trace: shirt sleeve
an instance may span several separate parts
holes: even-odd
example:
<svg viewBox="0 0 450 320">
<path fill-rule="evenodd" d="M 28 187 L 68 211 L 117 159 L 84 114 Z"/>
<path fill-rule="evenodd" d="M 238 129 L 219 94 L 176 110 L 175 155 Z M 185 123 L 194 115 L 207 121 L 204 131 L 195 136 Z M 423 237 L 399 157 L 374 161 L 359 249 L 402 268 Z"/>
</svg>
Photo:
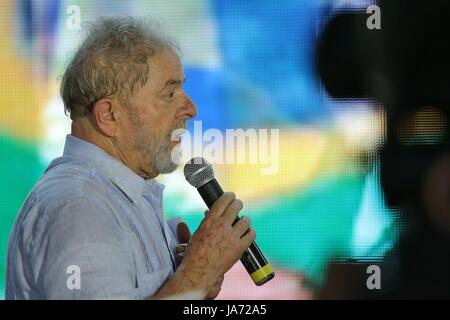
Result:
<svg viewBox="0 0 450 320">
<path fill-rule="evenodd" d="M 132 252 L 114 217 L 106 203 L 82 198 L 84 199 L 75 199 L 49 212 L 45 212 L 46 221 L 36 227 L 44 229 L 39 245 L 35 245 L 35 258 L 32 264 L 32 273 L 35 279 L 39 292 L 43 299 L 137 299 L 141 297 L 136 285 L 136 278 Z"/>
</svg>

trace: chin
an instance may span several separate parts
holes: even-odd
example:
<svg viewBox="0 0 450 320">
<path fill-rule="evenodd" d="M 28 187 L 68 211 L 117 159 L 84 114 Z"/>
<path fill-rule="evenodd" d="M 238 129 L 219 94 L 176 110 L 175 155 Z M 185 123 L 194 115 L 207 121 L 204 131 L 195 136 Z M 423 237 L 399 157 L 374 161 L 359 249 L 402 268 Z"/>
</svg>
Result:
<svg viewBox="0 0 450 320">
<path fill-rule="evenodd" d="M 171 173 L 177 169 L 178 168 L 178 164 L 176 164 L 170 160 L 169 161 L 165 163 L 165 164 L 161 166 L 157 166 L 157 171 L 161 174 L 167 174 Z"/>
</svg>

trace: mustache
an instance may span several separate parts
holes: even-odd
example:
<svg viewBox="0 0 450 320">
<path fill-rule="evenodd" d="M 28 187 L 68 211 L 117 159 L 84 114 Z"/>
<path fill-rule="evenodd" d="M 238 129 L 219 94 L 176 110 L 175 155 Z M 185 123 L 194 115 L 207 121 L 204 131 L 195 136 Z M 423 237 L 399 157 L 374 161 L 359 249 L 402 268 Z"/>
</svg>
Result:
<svg viewBox="0 0 450 320">
<path fill-rule="evenodd" d="M 181 122 L 176 126 L 171 130 L 174 131 L 172 130 L 182 129 L 187 129 L 187 125 L 185 121 Z"/>
</svg>

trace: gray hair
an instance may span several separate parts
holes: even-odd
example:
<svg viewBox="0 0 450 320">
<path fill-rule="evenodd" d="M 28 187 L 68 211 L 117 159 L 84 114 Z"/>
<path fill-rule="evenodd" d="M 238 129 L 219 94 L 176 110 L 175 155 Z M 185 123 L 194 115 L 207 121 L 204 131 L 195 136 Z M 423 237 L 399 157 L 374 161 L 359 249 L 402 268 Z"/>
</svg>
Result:
<svg viewBox="0 0 450 320">
<path fill-rule="evenodd" d="M 95 23 L 90 25 L 88 32 L 84 40 L 69 63 L 62 78 L 60 91 L 64 104 L 65 113 L 72 119 L 87 115 L 91 112 L 95 102 L 103 98 L 118 98 L 121 103 L 127 105 L 131 94 L 137 89 L 146 84 L 150 72 L 149 57 L 155 54 L 156 50 L 166 48 L 170 49 L 179 56 L 179 48 L 175 40 L 162 33 L 160 24 L 156 21 L 130 17 L 102 17 Z"/>
</svg>

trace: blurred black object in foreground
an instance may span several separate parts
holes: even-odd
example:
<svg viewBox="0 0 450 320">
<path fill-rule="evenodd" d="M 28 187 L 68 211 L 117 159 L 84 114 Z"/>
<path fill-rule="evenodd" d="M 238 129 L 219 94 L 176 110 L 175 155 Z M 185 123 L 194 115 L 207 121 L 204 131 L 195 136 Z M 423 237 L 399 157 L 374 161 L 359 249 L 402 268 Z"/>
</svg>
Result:
<svg viewBox="0 0 450 320">
<path fill-rule="evenodd" d="M 371 98 L 383 105 L 386 112 L 386 139 L 379 153 L 382 186 L 388 206 L 401 207 L 406 227 L 399 242 L 383 264 L 381 273 L 388 275 L 383 282 L 382 290 L 377 291 L 375 296 L 383 298 L 450 298 L 450 214 L 450 161 L 449 138 L 450 86 L 450 0 L 423 1 L 411 0 L 385 0 L 378 3 L 381 10 L 381 30 L 369 30 L 365 24 L 369 16 L 366 12 L 338 14 L 330 20 L 323 31 L 317 48 L 316 65 L 323 84 L 331 96 L 338 98 Z M 355 297 L 362 297 L 360 291 Z"/>
</svg>

